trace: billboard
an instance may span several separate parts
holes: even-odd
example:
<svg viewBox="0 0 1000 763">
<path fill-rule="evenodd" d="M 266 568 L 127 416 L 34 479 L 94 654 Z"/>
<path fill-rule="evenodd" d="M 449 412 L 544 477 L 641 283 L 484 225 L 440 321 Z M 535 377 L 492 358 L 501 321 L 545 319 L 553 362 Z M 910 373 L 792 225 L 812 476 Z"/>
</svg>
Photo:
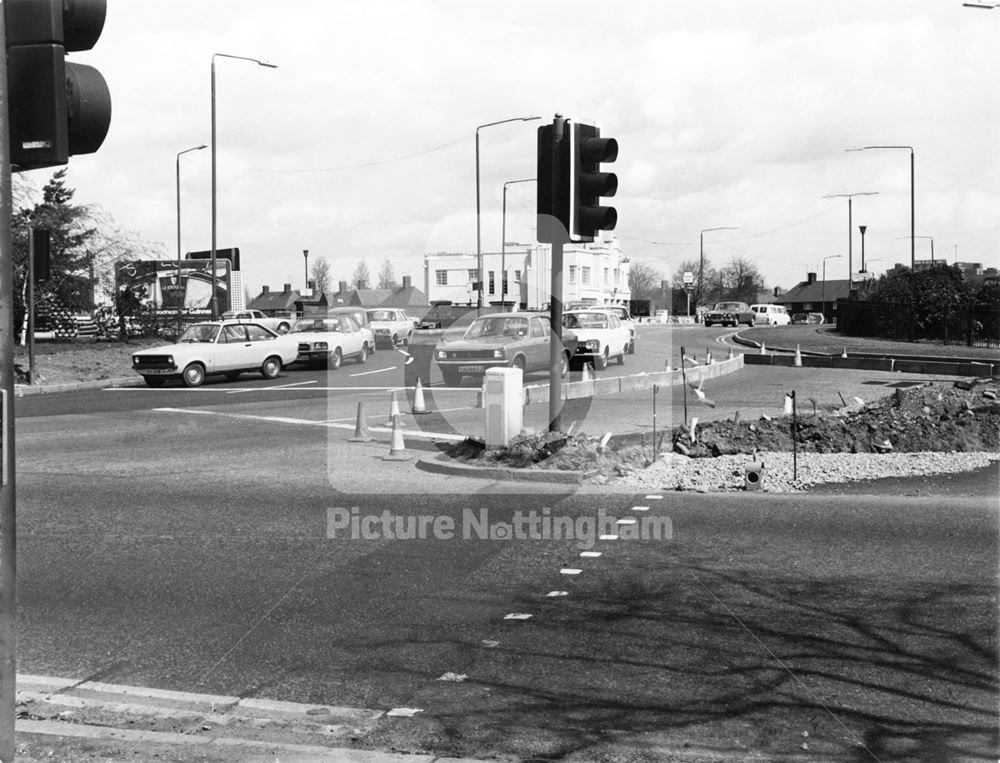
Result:
<svg viewBox="0 0 1000 763">
<path fill-rule="evenodd" d="M 141 287 L 141 303 L 155 311 L 175 315 L 179 310 L 195 316 L 210 315 L 212 289 L 211 262 L 203 260 L 181 260 L 179 270 L 177 260 L 137 260 L 119 263 L 116 268 L 116 289 L 120 291 L 124 286 Z M 218 312 L 221 313 L 231 309 L 231 273 L 229 260 L 216 259 L 216 289 Z"/>
</svg>

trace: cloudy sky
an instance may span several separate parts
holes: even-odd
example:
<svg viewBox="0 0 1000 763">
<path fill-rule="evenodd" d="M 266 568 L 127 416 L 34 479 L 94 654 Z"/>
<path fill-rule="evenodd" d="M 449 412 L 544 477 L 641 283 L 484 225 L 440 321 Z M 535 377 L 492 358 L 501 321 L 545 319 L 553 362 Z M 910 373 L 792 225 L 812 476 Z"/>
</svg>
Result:
<svg viewBox="0 0 1000 763">
<path fill-rule="evenodd" d="M 176 254 L 175 158 L 178 152 L 211 140 L 211 59 L 214 52 L 262 59 L 279 66 L 271 70 L 243 60 L 217 59 L 218 248 L 240 246 L 249 291 L 304 281 L 303 249 L 330 261 L 334 280 L 347 279 L 363 258 L 374 275 L 385 258 L 420 284 L 425 252 L 476 250 L 475 136 L 477 125 L 535 114 L 543 120 L 499 125 L 480 130 L 483 250 L 500 250 L 503 182 L 535 176 L 536 129 L 556 113 L 597 124 L 620 143 L 617 233 L 627 254 L 670 275 L 683 261 L 698 258 L 700 230 L 725 225 L 739 228 L 705 234 L 705 255 L 712 265 L 742 256 L 756 262 L 769 286 L 791 287 L 827 258 L 827 278 L 847 277 L 848 204 L 830 194 L 878 192 L 853 199 L 855 271 L 860 259 L 859 224 L 866 224 L 865 255 L 875 270 L 910 260 L 910 167 L 908 150 L 844 151 L 859 145 L 909 145 L 915 148 L 916 235 L 933 237 L 936 258 L 1000 265 L 1000 107 L 998 98 L 1000 11 L 964 8 L 959 0 L 753 0 L 610 2 L 571 1 L 343 0 L 109 0 L 107 24 L 96 48 L 72 58 L 97 67 L 108 81 L 115 109 L 109 135 L 98 154 L 71 158 L 68 178 L 78 202 L 99 204 L 124 227 Z M 211 244 L 211 156 L 208 148 L 181 157 L 183 249 L 209 249 Z M 507 202 L 507 240 L 534 240 L 534 183 L 511 185 Z M 917 239 L 917 259 L 930 258 L 930 239 Z M 50 172 L 28 173 L 40 188 Z"/>
</svg>

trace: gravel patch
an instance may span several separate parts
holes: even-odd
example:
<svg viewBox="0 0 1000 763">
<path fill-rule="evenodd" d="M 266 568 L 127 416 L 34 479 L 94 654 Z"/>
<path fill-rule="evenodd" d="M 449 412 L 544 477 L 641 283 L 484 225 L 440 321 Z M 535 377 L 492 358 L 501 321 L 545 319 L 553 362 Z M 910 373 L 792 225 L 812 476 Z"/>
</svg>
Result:
<svg viewBox="0 0 1000 763">
<path fill-rule="evenodd" d="M 757 459 L 765 466 L 760 489 L 765 492 L 799 492 L 813 485 L 828 483 L 842 483 L 891 477 L 968 472 L 1000 462 L 1000 453 L 967 452 L 961 453 L 922 452 L 876 454 L 868 453 L 838 453 L 834 454 L 800 453 L 797 457 L 797 479 L 793 479 L 793 455 L 789 452 L 760 452 Z M 755 462 L 752 457 L 730 455 L 713 458 L 692 458 L 674 453 L 665 455 L 651 466 L 611 480 L 609 484 L 634 488 L 710 492 L 744 490 L 746 468 Z"/>
</svg>

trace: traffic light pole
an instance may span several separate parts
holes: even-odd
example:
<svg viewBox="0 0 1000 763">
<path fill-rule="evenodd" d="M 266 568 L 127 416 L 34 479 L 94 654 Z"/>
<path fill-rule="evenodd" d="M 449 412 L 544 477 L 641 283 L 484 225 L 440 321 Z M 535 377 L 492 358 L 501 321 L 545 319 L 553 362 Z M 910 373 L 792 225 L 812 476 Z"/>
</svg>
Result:
<svg viewBox="0 0 1000 763">
<path fill-rule="evenodd" d="M 559 432 L 561 425 L 562 391 L 562 379 L 560 373 L 561 360 L 564 350 L 561 336 L 562 332 L 563 297 L 563 244 L 569 233 L 559 224 L 552 224 L 551 259 L 550 322 L 552 332 L 550 338 L 549 397 L 549 432 Z M 559 174 L 568 170 L 560 166 L 558 149 L 563 140 L 566 123 L 564 118 L 557 116 L 553 121 L 552 139 L 553 173 L 549 186 L 557 194 Z"/>
<path fill-rule="evenodd" d="M 12 406 L 14 386 L 13 308 L 13 260 L 11 244 L 11 222 L 12 214 L 11 191 L 9 97 L 6 56 L 0 56 L 0 459 L 0 598 L 0 760 L 12 762 L 15 758 L 16 647 L 16 581 L 14 423 Z M 4 20 L 4 3 L 0 0 L 0 38 L 6 50 L 6 32 Z"/>
</svg>

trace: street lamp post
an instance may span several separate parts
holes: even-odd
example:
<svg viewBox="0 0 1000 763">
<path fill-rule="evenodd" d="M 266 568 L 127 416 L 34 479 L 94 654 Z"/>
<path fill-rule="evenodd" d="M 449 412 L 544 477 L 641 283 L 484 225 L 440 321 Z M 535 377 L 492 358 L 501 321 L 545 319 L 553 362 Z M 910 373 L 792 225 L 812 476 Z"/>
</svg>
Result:
<svg viewBox="0 0 1000 763">
<path fill-rule="evenodd" d="M 477 300 L 477 307 L 481 308 L 483 304 L 484 278 L 483 261 L 481 245 L 481 212 L 480 189 L 480 174 L 479 131 L 484 128 L 516 121 L 531 121 L 540 119 L 540 116 L 512 118 L 484 124 L 477 126 L 475 134 L 476 208 L 477 243 L 477 274 L 479 285 Z"/>
<path fill-rule="evenodd" d="M 505 302 L 506 280 L 505 255 L 507 242 L 506 241 L 506 207 L 507 189 L 509 185 L 517 183 L 534 182 L 537 178 L 529 178 L 525 179 L 506 181 L 503 185 L 502 220 L 502 239 L 501 262 L 501 303 Z"/>
<path fill-rule="evenodd" d="M 308 291 L 309 285 L 309 281 L 308 258 L 309 252 L 308 248 L 303 250 L 304 262 L 304 273 L 305 277 L 304 284 L 304 289 Z"/>
<path fill-rule="evenodd" d="M 177 260 L 176 285 L 179 289 L 181 282 L 182 254 L 181 231 L 181 211 L 180 188 L 180 157 L 189 152 L 205 149 L 207 146 L 203 144 L 198 146 L 181 151 L 176 154 L 176 211 L 177 233 Z M 178 335 L 180 334 L 182 325 L 182 311 L 184 304 L 183 296 L 178 300 L 177 315 L 177 327 Z"/>
<path fill-rule="evenodd" d="M 267 68 L 277 68 L 276 65 L 252 58 L 220 53 L 213 53 L 211 60 L 211 257 L 210 261 L 212 286 L 211 293 L 211 319 L 215 321 L 218 317 L 217 286 L 216 260 L 217 248 L 217 163 L 216 140 L 216 88 L 215 59 L 218 57 L 249 61 Z"/>
<path fill-rule="evenodd" d="M 834 258 L 841 258 L 843 255 L 831 255 L 823 258 L 822 267 L 823 277 L 821 291 L 821 311 L 824 317 L 824 323 L 826 319 L 825 287 L 826 277 L 826 260 Z"/>
<path fill-rule="evenodd" d="M 701 301 L 703 296 L 704 250 L 704 233 L 713 231 L 724 230 L 735 230 L 739 226 L 724 226 L 705 229 L 700 231 L 700 257 L 698 287 L 696 299 L 697 307 L 701 307 Z"/>
<path fill-rule="evenodd" d="M 932 236 L 916 236 L 913 238 L 930 240 L 931 259 L 932 265 L 935 261 L 934 248 L 934 240 Z"/>
<path fill-rule="evenodd" d="M 915 266 L 915 157 L 915 152 L 913 146 L 903 145 L 877 145 L 875 146 L 867 146 L 856 148 L 846 149 L 846 151 L 860 151 L 878 149 L 904 149 L 910 151 L 910 194 L 911 260 L 911 272 Z"/>
<path fill-rule="evenodd" d="M 848 200 L 848 270 L 849 291 L 852 286 L 853 261 L 852 252 L 853 227 L 852 220 L 852 201 L 854 196 L 878 195 L 878 192 L 853 192 L 855 193 L 835 194 L 827 195 L 822 198 L 841 198 L 846 197 Z"/>
<path fill-rule="evenodd" d="M 861 236 L 861 268 L 860 272 L 867 273 L 866 269 L 865 258 L 865 234 L 867 229 L 867 225 L 859 225 L 859 229 Z"/>
</svg>

